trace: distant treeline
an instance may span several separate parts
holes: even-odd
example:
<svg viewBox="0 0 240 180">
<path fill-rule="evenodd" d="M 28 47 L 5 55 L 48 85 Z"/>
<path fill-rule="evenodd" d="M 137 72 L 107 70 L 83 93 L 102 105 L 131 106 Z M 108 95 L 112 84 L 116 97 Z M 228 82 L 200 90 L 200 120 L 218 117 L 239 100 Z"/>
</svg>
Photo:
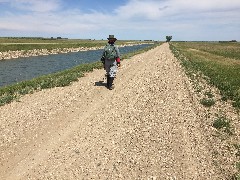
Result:
<svg viewBox="0 0 240 180">
<path fill-rule="evenodd" d="M 51 38 L 37 37 L 0 37 L 0 38 L 5 39 L 31 39 L 44 40 L 48 40 L 63 39 L 67 39 L 69 38 L 55 37 L 57 38 L 51 37 Z"/>
<path fill-rule="evenodd" d="M 0 37 L 0 38 L 11 39 L 44 39 L 46 38 L 40 37 Z M 50 39 L 50 38 L 49 37 L 49 39 Z"/>
</svg>

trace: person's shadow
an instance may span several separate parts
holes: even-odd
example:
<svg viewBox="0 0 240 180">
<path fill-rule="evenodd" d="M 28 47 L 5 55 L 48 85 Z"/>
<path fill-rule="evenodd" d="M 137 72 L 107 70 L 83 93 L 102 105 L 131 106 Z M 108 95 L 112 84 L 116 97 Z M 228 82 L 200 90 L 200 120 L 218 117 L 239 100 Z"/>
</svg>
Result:
<svg viewBox="0 0 240 180">
<path fill-rule="evenodd" d="M 103 82 L 105 81 L 97 81 L 99 82 L 95 82 L 95 86 L 106 86 L 108 84 Z"/>
</svg>

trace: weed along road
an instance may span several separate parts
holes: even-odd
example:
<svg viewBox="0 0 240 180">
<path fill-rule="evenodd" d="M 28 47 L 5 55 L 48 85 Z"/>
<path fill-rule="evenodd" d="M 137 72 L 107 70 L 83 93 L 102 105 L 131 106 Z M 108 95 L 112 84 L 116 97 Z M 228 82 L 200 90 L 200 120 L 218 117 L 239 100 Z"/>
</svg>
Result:
<svg viewBox="0 0 240 180">
<path fill-rule="evenodd" d="M 207 136 L 209 130 L 203 127 L 204 117 L 199 110 L 201 103 L 195 102 L 194 93 L 189 80 L 177 61 L 172 54 L 166 42 L 160 46 L 141 54 L 135 56 L 128 60 L 124 60 L 115 80 L 115 90 L 109 91 L 102 82 L 105 74 L 103 69 L 97 70 L 87 74 L 69 86 L 44 90 L 23 96 L 17 101 L 0 107 L 0 180 L 51 179 L 150 179 L 154 180 L 177 179 L 186 180 L 213 179 L 226 179 L 213 163 L 211 146 Z"/>
</svg>

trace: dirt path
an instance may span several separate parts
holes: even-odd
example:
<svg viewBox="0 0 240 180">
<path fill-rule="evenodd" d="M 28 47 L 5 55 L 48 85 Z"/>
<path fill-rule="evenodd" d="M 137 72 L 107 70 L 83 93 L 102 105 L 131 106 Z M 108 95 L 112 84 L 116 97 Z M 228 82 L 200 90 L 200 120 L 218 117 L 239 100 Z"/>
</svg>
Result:
<svg viewBox="0 0 240 180">
<path fill-rule="evenodd" d="M 196 105 L 194 105 L 190 86 L 187 78 L 171 53 L 167 43 L 156 48 L 145 53 L 135 56 L 130 60 L 123 61 L 122 66 L 115 81 L 115 89 L 111 91 L 106 89 L 103 82 L 104 70 L 95 70 L 68 87 L 51 89 L 24 96 L 18 102 L 14 102 L 0 108 L 0 180 L 35 179 L 139 179 L 173 179 L 205 179 L 221 179 L 221 174 L 214 169 L 208 144 L 201 125 L 201 120 Z"/>
</svg>

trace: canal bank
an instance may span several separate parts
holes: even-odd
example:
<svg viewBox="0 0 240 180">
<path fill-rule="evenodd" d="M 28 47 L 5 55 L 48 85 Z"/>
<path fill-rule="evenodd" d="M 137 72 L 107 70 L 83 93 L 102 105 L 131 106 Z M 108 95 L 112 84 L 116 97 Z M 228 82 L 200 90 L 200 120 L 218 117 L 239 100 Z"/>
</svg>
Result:
<svg viewBox="0 0 240 180">
<path fill-rule="evenodd" d="M 69 48 L 65 48 L 47 49 L 41 49 L 25 50 L 9 51 L 11 50 L 4 52 L 0 52 L 0 60 L 6 60 L 20 58 L 32 57 L 39 56 L 52 55 L 69 53 L 73 52 L 77 52 L 93 50 L 99 50 L 104 48 L 104 46 L 97 46 L 93 47 L 85 47 Z M 133 46 L 145 44 L 147 43 L 136 43 L 134 44 L 125 44 L 117 45 L 120 47 Z"/>
<path fill-rule="evenodd" d="M 0 61 L 0 87 L 11 85 L 23 81 L 28 80 L 39 77 L 39 76 L 46 75 L 72 68 L 81 64 L 92 63 L 100 60 L 102 52 L 102 49 L 91 49 L 83 51 L 56 54 L 52 54 L 47 56 L 34 56 L 22 58 L 8 60 L 4 60 Z M 134 52 L 147 47 L 152 46 L 152 44 L 139 44 L 141 45 L 121 46 L 119 47 L 121 55 L 124 55 L 128 53 Z"/>
</svg>

